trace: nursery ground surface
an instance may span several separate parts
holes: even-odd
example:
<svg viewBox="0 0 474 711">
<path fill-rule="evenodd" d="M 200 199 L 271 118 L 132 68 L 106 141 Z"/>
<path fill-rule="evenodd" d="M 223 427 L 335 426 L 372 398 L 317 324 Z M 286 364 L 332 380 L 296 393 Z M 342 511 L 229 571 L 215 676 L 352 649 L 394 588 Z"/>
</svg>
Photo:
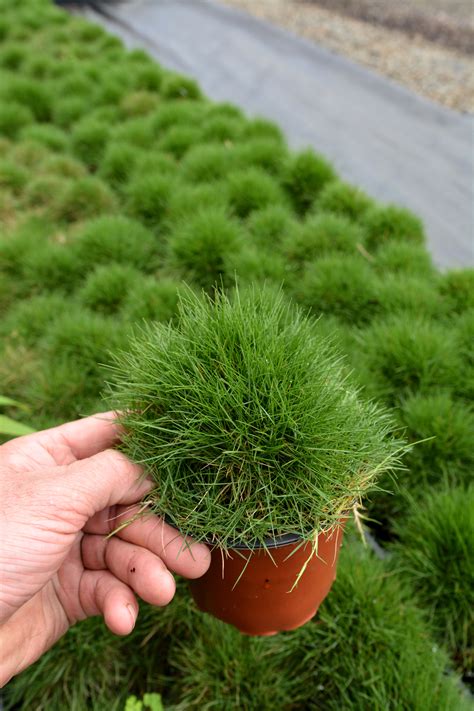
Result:
<svg viewBox="0 0 474 711">
<path fill-rule="evenodd" d="M 233 104 L 209 102 L 193 80 L 162 69 L 142 51 L 126 51 L 118 40 L 82 19 L 72 17 L 43 0 L 29 0 L 21 4 L 0 0 L 0 393 L 24 404 L 28 412 L 3 404 L 3 413 L 39 428 L 100 410 L 110 352 L 127 346 L 138 324 L 147 321 L 173 322 L 183 284 L 212 293 L 216 285 L 228 292 L 260 283 L 280 290 L 314 318 L 314 332 L 331 336 L 345 358 L 348 375 L 371 398 L 391 409 L 404 436 L 414 444 L 397 483 L 386 479 L 365 504 L 372 531 L 390 555 L 379 561 L 350 531 L 341 554 L 338 580 L 314 623 L 271 639 L 251 639 L 196 611 L 181 584 L 175 601 L 163 611 L 144 606 L 131 638 L 114 639 L 96 618 L 73 628 L 55 648 L 6 687 L 5 708 L 50 710 L 122 709 L 128 693 L 161 692 L 167 709 L 402 709 L 408 711 L 457 711 L 471 707 L 458 679 L 472 680 L 473 653 L 474 567 L 468 557 L 474 537 L 473 491 L 474 273 L 469 269 L 438 272 L 426 250 L 421 220 L 403 208 L 378 203 L 357 188 L 340 180 L 328 160 L 308 150 L 290 152 L 280 129 L 266 120 L 246 118 Z"/>
<path fill-rule="evenodd" d="M 107 17 L 94 12 L 90 15 L 131 46 L 142 46 L 165 65 L 194 76 L 213 99 L 233 101 L 246 110 L 278 121 L 293 146 L 311 145 L 331 159 L 344 177 L 362 187 L 381 200 L 394 201 L 415 210 L 425 221 L 429 247 L 438 265 L 461 266 L 473 263 L 472 236 L 473 165 L 471 160 L 473 116 L 465 116 L 436 105 L 415 94 L 316 44 L 308 42 L 248 14 L 209 0 L 186 0 L 161 2 L 129 0 L 123 3 L 103 3 Z"/>
</svg>

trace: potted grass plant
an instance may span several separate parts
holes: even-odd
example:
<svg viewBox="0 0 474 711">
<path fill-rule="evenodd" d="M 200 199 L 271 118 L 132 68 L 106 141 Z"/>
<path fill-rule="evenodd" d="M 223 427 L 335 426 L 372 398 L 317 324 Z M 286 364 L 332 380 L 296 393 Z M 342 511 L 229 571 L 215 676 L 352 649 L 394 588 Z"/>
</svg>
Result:
<svg viewBox="0 0 474 711">
<path fill-rule="evenodd" d="M 142 328 L 127 351 L 116 355 L 113 366 L 112 401 L 125 432 L 122 448 L 133 461 L 142 463 L 157 485 L 151 497 L 152 509 L 182 533 L 209 544 L 212 551 L 209 573 L 190 585 L 199 607 L 251 634 L 270 634 L 300 626 L 314 615 L 333 583 L 344 523 L 355 502 L 374 486 L 377 476 L 398 465 L 401 443 L 391 435 L 392 423 L 387 414 L 362 399 L 348 381 L 343 364 L 329 342 L 319 337 L 313 321 L 289 304 L 282 294 L 265 288 L 226 296 L 216 291 L 213 297 L 186 294 L 181 298 L 178 317 L 174 325 L 153 324 Z"/>
</svg>

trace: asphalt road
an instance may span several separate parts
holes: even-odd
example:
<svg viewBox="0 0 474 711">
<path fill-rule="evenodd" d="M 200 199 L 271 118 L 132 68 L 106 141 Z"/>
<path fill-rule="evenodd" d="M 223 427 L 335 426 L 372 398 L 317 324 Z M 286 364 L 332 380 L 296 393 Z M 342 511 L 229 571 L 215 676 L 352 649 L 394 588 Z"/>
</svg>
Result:
<svg viewBox="0 0 474 711">
<path fill-rule="evenodd" d="M 104 5 L 107 16 L 88 9 L 85 13 L 122 38 L 127 46 L 143 46 L 164 66 L 196 77 L 207 95 L 215 99 L 232 101 L 251 114 L 269 117 L 282 126 L 292 147 L 311 146 L 333 161 L 341 175 L 380 200 L 407 206 L 421 216 L 425 223 L 429 247 L 438 265 L 444 267 L 473 265 L 474 261 L 474 225 L 473 116 L 462 115 L 434 104 L 348 60 L 269 24 L 211 0 L 129 0 Z"/>
</svg>

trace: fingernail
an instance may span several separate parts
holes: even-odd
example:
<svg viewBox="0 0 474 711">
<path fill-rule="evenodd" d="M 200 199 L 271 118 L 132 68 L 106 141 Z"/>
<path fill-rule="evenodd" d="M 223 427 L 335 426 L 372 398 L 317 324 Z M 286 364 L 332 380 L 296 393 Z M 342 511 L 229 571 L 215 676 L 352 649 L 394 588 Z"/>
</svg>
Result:
<svg viewBox="0 0 474 711">
<path fill-rule="evenodd" d="M 132 604 L 127 604 L 126 606 L 128 610 L 132 623 L 132 630 L 135 626 L 136 620 L 136 612 Z"/>
</svg>

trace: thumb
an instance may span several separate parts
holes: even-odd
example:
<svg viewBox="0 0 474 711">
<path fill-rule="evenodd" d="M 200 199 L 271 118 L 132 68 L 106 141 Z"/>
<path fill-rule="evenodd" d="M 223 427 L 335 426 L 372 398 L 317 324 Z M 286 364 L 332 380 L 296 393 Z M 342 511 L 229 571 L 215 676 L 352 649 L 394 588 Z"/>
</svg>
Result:
<svg viewBox="0 0 474 711">
<path fill-rule="evenodd" d="M 96 513 L 110 506 L 118 504 L 133 504 L 142 499 L 153 487 L 152 482 L 144 476 L 143 469 L 129 460 L 126 456 L 116 450 L 108 449 L 86 459 L 80 460 L 66 466 L 61 483 L 68 487 L 68 498 L 75 511 L 83 517 L 84 523 Z"/>
</svg>

